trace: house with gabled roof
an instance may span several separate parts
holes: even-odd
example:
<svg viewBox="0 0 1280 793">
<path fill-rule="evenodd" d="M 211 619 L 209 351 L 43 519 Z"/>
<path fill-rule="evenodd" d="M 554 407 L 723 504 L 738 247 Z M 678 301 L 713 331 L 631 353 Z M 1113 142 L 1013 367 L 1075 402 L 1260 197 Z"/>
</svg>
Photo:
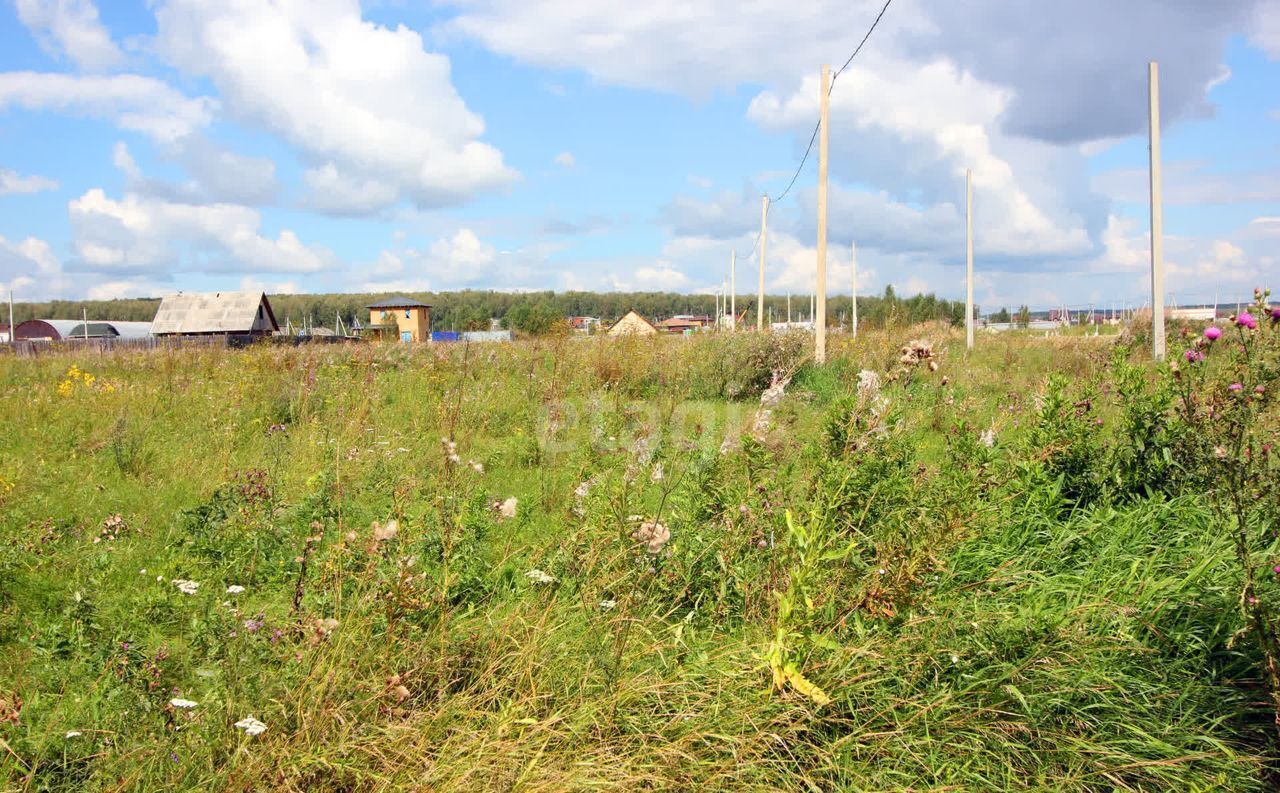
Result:
<svg viewBox="0 0 1280 793">
<path fill-rule="evenodd" d="M 238 292 L 180 293 L 164 297 L 151 325 L 151 334 L 157 336 L 236 335 L 266 336 L 278 332 L 279 327 L 265 292 L 239 291 Z"/>
</svg>

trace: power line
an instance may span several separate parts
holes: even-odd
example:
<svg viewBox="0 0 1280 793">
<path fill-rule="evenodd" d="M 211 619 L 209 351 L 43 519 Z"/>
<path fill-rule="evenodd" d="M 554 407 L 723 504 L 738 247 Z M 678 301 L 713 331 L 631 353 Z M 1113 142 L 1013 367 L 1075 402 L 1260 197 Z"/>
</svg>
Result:
<svg viewBox="0 0 1280 793">
<path fill-rule="evenodd" d="M 887 0 L 860 42 L 853 52 L 841 67 L 833 74 L 827 95 L 830 96 L 835 86 L 836 80 L 839 76 L 852 62 L 859 53 L 880 22 L 893 0 Z M 794 186 L 806 163 L 817 137 L 820 125 L 820 120 L 815 125 L 809 142 L 794 175 L 785 189 L 776 197 L 771 199 L 771 204 L 783 200 L 789 193 Z"/>
</svg>

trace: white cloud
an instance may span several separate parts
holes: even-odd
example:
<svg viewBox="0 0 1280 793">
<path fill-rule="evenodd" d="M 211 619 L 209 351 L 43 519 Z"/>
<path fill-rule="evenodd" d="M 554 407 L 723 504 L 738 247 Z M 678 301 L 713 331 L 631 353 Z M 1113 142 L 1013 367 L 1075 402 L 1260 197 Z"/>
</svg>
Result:
<svg viewBox="0 0 1280 793">
<path fill-rule="evenodd" d="M 264 282 L 252 276 L 247 275 L 241 278 L 239 285 L 240 291 L 261 291 L 272 295 L 283 294 L 296 294 L 300 292 L 297 282 L 292 280 L 280 282 Z"/>
<path fill-rule="evenodd" d="M 1255 7 L 1251 27 L 1250 41 L 1265 51 L 1272 60 L 1280 59 L 1280 3 L 1273 0 L 1265 0 Z"/>
<path fill-rule="evenodd" d="M 354 176 L 340 172 L 335 164 L 328 163 L 320 167 L 309 169 L 304 173 L 304 182 L 307 188 L 305 205 L 318 211 L 330 214 L 355 216 L 372 214 L 395 203 L 400 198 L 400 189 L 395 183 L 376 179 Z"/>
<path fill-rule="evenodd" d="M 576 160 L 573 154 L 567 151 L 563 151 L 556 155 L 554 159 L 555 164 L 567 169 L 573 169 L 576 165 Z"/>
<path fill-rule="evenodd" d="M 0 195 L 28 194 L 58 189 L 58 183 L 51 179 L 37 175 L 29 176 L 22 176 L 11 170 L 0 168 Z"/>
<path fill-rule="evenodd" d="M 28 72 L 0 72 L 0 109 L 16 106 L 35 111 L 51 111 L 112 121 L 122 128 L 143 133 L 161 141 L 174 141 L 209 123 L 217 106 L 215 101 L 206 97 L 188 98 L 159 80 L 136 75 L 89 76 Z"/>
<path fill-rule="evenodd" d="M 356 271 L 358 287 L 368 291 L 418 291 L 442 288 L 457 288 L 484 284 L 492 286 L 492 279 L 500 275 L 506 282 L 503 286 L 511 287 L 511 279 L 527 274 L 527 268 L 518 266 L 512 253 L 505 251 L 501 253 L 491 244 L 482 240 L 472 229 L 463 227 L 451 234 L 437 238 L 425 248 L 404 247 L 382 251 L 374 263 Z"/>
<path fill-rule="evenodd" d="M 107 197 L 102 189 L 96 187 L 68 204 L 75 248 L 83 269 L 98 272 L 137 273 L 173 272 L 177 270 L 275 272 L 318 272 L 334 265 L 334 256 L 324 248 L 305 246 L 292 230 L 284 229 L 273 240 L 260 234 L 261 217 L 253 208 L 230 204 L 201 205 L 172 202 L 130 193 L 118 201 Z"/>
<path fill-rule="evenodd" d="M 113 148 L 113 164 L 125 176 L 128 191 L 152 198 L 181 203 L 225 203 L 259 205 L 272 203 L 278 189 L 275 173 L 275 164 L 267 158 L 240 155 L 225 148 L 196 133 L 159 146 L 160 158 L 181 164 L 191 178 L 181 182 L 145 177 L 125 142 L 117 142 Z"/>
<path fill-rule="evenodd" d="M 123 60 L 123 56 L 100 19 L 97 8 L 91 0 L 17 0 L 16 7 L 20 20 L 36 37 L 43 49 L 55 55 L 65 55 L 75 61 L 81 69 L 99 70 L 118 65 Z"/>
<path fill-rule="evenodd" d="M 344 209 L 341 199 L 349 199 L 348 212 L 364 211 L 391 192 L 373 185 L 388 184 L 423 207 L 459 203 L 478 191 L 504 186 L 516 178 L 497 149 L 479 140 L 485 129 L 482 119 L 468 109 L 452 85 L 448 57 L 424 51 L 421 36 L 406 27 L 386 28 L 364 21 L 356 0 L 266 4 L 247 0 L 168 0 L 157 9 L 157 49 L 169 61 L 190 74 L 206 76 L 217 86 L 230 115 L 280 135 L 318 163 L 310 182 L 334 191 L 311 200 L 334 212 Z"/>
<path fill-rule="evenodd" d="M 11 290 L 17 299 L 45 299 L 49 296 L 61 295 L 65 287 L 61 264 L 47 242 L 31 236 L 15 244 L 0 236 L 0 289 L 6 298 Z"/>
</svg>

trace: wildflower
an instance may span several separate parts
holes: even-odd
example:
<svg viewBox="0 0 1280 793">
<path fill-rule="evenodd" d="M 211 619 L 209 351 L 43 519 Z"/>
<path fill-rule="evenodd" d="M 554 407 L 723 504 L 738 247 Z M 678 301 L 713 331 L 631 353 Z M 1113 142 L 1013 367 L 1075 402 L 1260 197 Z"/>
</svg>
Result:
<svg viewBox="0 0 1280 793">
<path fill-rule="evenodd" d="M 910 340 L 901 350 L 900 362 L 909 367 L 914 366 L 933 358 L 932 342 L 925 340 Z M 929 368 L 936 371 L 936 362 Z"/>
<path fill-rule="evenodd" d="M 616 607 L 618 601 L 611 599 L 605 599 L 600 601 L 598 606 L 601 611 L 607 611 Z"/>
<path fill-rule="evenodd" d="M 474 461 L 470 461 L 470 465 L 475 472 L 480 473 L 484 473 L 484 467 L 482 463 Z"/>
<path fill-rule="evenodd" d="M 398 533 L 398 520 L 392 519 L 385 524 L 381 524 L 376 521 L 372 524 L 372 532 L 374 540 L 378 542 L 385 542 L 395 538 Z"/>
<path fill-rule="evenodd" d="M 1228 387 L 1229 391 L 1234 392 L 1238 392 L 1242 390 L 1243 386 L 1241 383 L 1236 382 L 1229 385 Z"/>
<path fill-rule="evenodd" d="M 336 630 L 340 623 L 337 619 L 329 617 L 317 620 L 315 624 L 319 632 L 326 635 Z"/>
<path fill-rule="evenodd" d="M 226 594 L 239 594 L 245 592 L 245 587 L 241 585 L 231 585 L 226 588 Z"/>
<path fill-rule="evenodd" d="M 70 730 L 65 733 L 65 738 L 69 739 L 72 738 L 79 737 L 83 734 L 79 731 L 75 730 Z"/>
<path fill-rule="evenodd" d="M 1273 567 L 1273 572 L 1277 574 L 1278 575 L 1280 575 L 1280 565 L 1275 565 L 1277 566 Z"/>
<path fill-rule="evenodd" d="M 579 500 L 584 499 L 588 496 L 591 484 L 591 480 L 588 479 L 579 484 L 575 489 L 573 493 L 575 498 Z"/>
<path fill-rule="evenodd" d="M 183 593 L 189 595 L 194 595 L 198 591 L 199 583 L 194 581 L 181 579 L 175 579 L 171 582 Z"/>
<path fill-rule="evenodd" d="M 1235 321 L 1238 326 L 1244 327 L 1252 330 L 1257 329 L 1258 325 L 1255 317 L 1247 311 L 1243 311 L 1237 316 Z"/>
<path fill-rule="evenodd" d="M 192 709 L 196 707 L 198 703 L 189 699 L 177 698 L 171 699 L 169 704 L 174 708 L 187 709 Z"/>
<path fill-rule="evenodd" d="M 1274 321 L 1280 321 L 1280 305 L 1270 308 L 1270 318 Z"/>
<path fill-rule="evenodd" d="M 512 519 L 516 517 L 517 509 L 517 498 L 513 496 L 501 502 L 495 503 L 494 507 L 498 512 L 501 519 Z"/>
<path fill-rule="evenodd" d="M 659 554 L 670 540 L 671 535 L 669 528 L 656 520 L 644 520 L 632 534 L 632 538 L 646 547 L 647 552 L 651 554 Z"/>
<path fill-rule="evenodd" d="M 263 627 L 265 621 L 261 618 L 251 618 L 243 621 L 243 625 L 247 632 L 251 634 L 255 633 Z"/>
<path fill-rule="evenodd" d="M 1255 386 L 1254 393 L 1258 395 L 1263 395 L 1265 392 L 1265 388 L 1262 384 Z"/>
<path fill-rule="evenodd" d="M 407 687 L 402 684 L 400 684 L 391 689 L 391 694 L 397 703 L 402 703 L 411 697 L 411 693 Z"/>
<path fill-rule="evenodd" d="M 881 387 L 881 381 L 877 372 L 864 369 L 859 372 L 857 376 L 858 379 L 857 390 L 859 396 L 865 398 L 873 398 L 879 395 Z"/>
<path fill-rule="evenodd" d="M 658 462 L 653 467 L 650 479 L 655 483 L 662 481 L 664 478 L 664 472 L 662 463 Z"/>
<path fill-rule="evenodd" d="M 1213 341 L 1221 337 L 1222 333 L 1221 329 L 1213 325 L 1211 325 L 1204 330 L 1204 337 L 1210 341 Z"/>
<path fill-rule="evenodd" d="M 761 538 L 761 539 L 757 541 L 757 548 L 762 550 L 768 548 L 768 543 L 765 539 Z"/>
<path fill-rule="evenodd" d="M 993 428 L 989 428 L 979 435 L 979 443 L 986 448 L 990 448 L 994 447 L 996 440 L 996 436 Z"/>
<path fill-rule="evenodd" d="M 1206 356 L 1202 351 L 1192 348 L 1185 351 L 1184 356 L 1188 363 L 1195 363 L 1204 360 Z"/>
<path fill-rule="evenodd" d="M 256 736 L 266 731 L 267 725 L 251 715 L 235 723 L 235 728 L 243 730 L 248 736 Z"/>
<path fill-rule="evenodd" d="M 535 584 L 542 584 L 542 585 L 555 583 L 557 578 L 539 569 L 535 568 L 525 573 L 525 577 Z"/>
</svg>

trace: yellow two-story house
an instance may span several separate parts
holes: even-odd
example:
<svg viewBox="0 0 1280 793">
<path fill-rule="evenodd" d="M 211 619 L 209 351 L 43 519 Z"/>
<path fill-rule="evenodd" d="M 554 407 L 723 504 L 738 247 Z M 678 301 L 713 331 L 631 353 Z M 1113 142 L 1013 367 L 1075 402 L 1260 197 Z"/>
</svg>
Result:
<svg viewBox="0 0 1280 793">
<path fill-rule="evenodd" d="M 369 330 L 377 337 L 387 339 L 396 339 L 403 342 L 426 342 L 430 340 L 431 324 L 431 306 L 415 299 L 403 296 L 394 296 L 367 306 L 370 312 Z"/>
</svg>

